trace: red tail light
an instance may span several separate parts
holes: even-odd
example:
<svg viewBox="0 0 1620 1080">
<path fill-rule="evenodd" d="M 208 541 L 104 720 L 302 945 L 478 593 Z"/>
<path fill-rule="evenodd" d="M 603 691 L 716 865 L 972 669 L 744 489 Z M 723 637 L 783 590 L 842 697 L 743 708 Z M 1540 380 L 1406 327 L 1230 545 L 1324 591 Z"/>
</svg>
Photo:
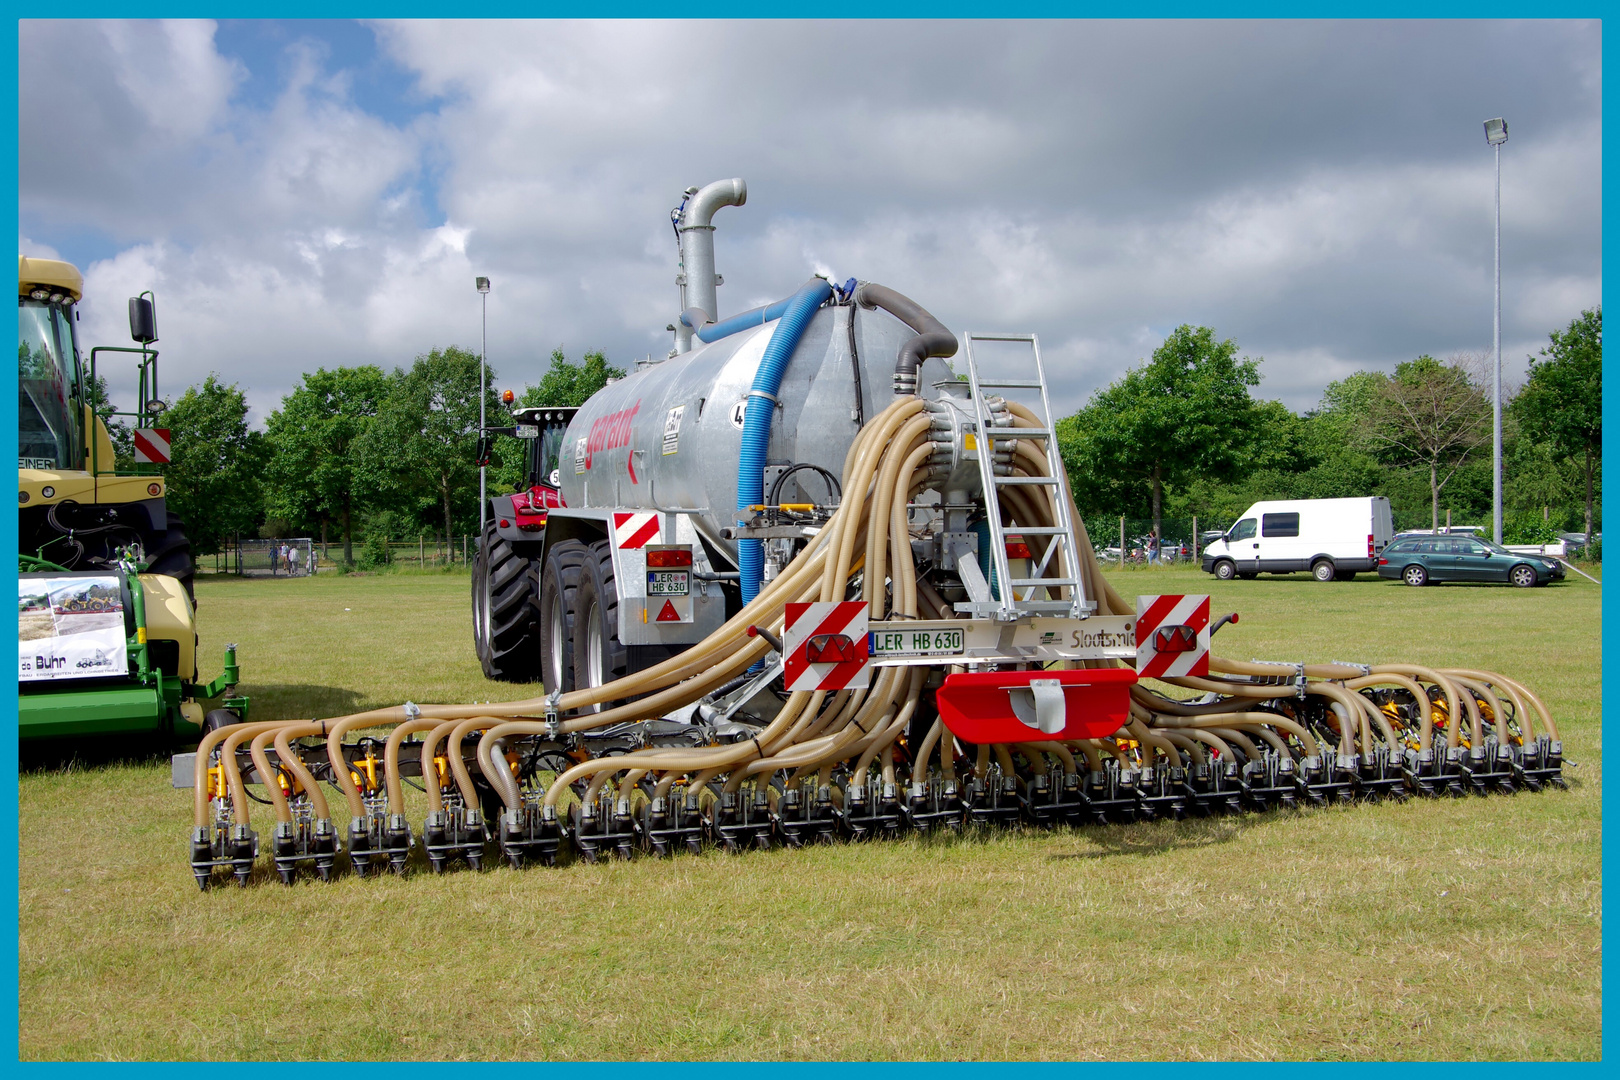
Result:
<svg viewBox="0 0 1620 1080">
<path fill-rule="evenodd" d="M 1020 537 L 1013 537 L 1008 539 L 1005 546 L 1006 554 L 1009 559 L 1033 559 L 1032 551 Z"/>
<path fill-rule="evenodd" d="M 519 510 L 518 528 L 523 531 L 540 531 L 546 527 L 548 516 L 546 512 L 533 513 Z"/>
<path fill-rule="evenodd" d="M 1377 561 L 1378 566 L 1383 566 L 1388 565 L 1388 558 L 1379 557 Z"/>
<path fill-rule="evenodd" d="M 1191 652 L 1197 650 L 1197 631 L 1186 625 L 1161 626 L 1155 633 L 1154 642 L 1155 651 L 1163 653 L 1176 652 Z"/>
<path fill-rule="evenodd" d="M 858 653 L 854 641 L 846 634 L 827 634 L 810 637 L 806 647 L 806 658 L 809 663 L 839 663 L 864 659 L 862 654 Z"/>
<path fill-rule="evenodd" d="M 1369 558 L 1376 554 L 1374 540 L 1374 536 L 1370 534 L 1367 539 L 1368 546 L 1367 551 Z"/>
<path fill-rule="evenodd" d="M 678 568 L 691 567 L 693 563 L 693 557 L 690 547 L 679 547 L 663 548 L 649 547 L 647 551 L 647 567 L 652 568 Z"/>
</svg>

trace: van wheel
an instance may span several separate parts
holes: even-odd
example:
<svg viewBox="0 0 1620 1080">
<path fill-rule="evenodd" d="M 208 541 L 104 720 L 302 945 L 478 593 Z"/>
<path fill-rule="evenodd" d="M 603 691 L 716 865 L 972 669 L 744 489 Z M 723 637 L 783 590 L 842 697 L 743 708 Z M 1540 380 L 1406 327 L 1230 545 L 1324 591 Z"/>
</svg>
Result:
<svg viewBox="0 0 1620 1080">
<path fill-rule="evenodd" d="M 1321 559 L 1312 565 L 1312 573 L 1315 579 L 1320 582 L 1332 582 L 1336 576 L 1336 569 L 1331 560 Z"/>
<path fill-rule="evenodd" d="M 1221 560 L 1216 562 L 1213 568 L 1213 572 L 1215 577 L 1220 580 L 1227 581 L 1232 580 L 1236 575 L 1235 565 L 1230 560 Z"/>
<path fill-rule="evenodd" d="M 1425 568 L 1420 565 L 1411 565 L 1404 569 L 1402 577 L 1406 584 L 1413 587 L 1423 587 L 1427 582 L 1428 576 Z"/>
<path fill-rule="evenodd" d="M 567 540 L 552 545 L 546 557 L 541 584 L 540 648 L 542 682 L 547 691 L 570 692 L 574 687 L 574 648 L 577 596 L 583 569 L 590 556 L 589 549 L 579 540 Z"/>
</svg>

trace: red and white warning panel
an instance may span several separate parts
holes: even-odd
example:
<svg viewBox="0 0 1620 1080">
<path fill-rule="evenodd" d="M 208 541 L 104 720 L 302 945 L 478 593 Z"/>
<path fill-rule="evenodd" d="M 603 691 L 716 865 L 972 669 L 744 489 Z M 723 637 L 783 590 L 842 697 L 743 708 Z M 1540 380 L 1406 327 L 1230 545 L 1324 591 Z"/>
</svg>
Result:
<svg viewBox="0 0 1620 1080">
<path fill-rule="evenodd" d="M 614 512 L 613 517 L 613 546 L 622 549 L 640 549 L 649 544 L 659 543 L 661 539 L 660 514 L 653 512 Z"/>
<path fill-rule="evenodd" d="M 153 428 L 135 428 L 133 434 L 134 460 L 140 463 L 167 464 L 171 459 L 170 439 L 171 429 Z"/>
<path fill-rule="evenodd" d="M 869 687 L 872 664 L 868 641 L 870 609 L 867 601 L 792 603 L 786 605 L 783 637 L 785 686 L 788 691 L 839 690 Z"/>
<path fill-rule="evenodd" d="M 980 672 L 948 675 L 935 694 L 940 716 L 952 734 L 975 744 L 1099 738 L 1110 736 L 1128 721 L 1129 688 L 1138 677 L 1127 668 L 1098 668 L 1094 669 Z"/>
<path fill-rule="evenodd" d="M 1210 597 L 1206 595 L 1138 595 L 1136 628 L 1137 676 L 1143 678 L 1208 675 L 1210 646 Z"/>
</svg>

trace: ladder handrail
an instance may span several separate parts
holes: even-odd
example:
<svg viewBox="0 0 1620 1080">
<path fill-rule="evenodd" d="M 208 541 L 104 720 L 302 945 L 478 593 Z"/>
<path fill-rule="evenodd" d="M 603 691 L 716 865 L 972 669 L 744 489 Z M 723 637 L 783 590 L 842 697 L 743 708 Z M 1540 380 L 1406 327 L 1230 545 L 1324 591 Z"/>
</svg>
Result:
<svg viewBox="0 0 1620 1080">
<path fill-rule="evenodd" d="M 1040 528 L 1040 534 L 1052 536 L 1034 573 L 1045 574 L 1061 543 L 1063 560 L 1060 578 L 1045 579 L 1049 584 L 1023 584 L 1037 579 L 1012 578 L 1006 550 L 1007 528 L 1000 511 L 998 488 L 1044 486 L 1055 489 L 1067 482 L 1059 450 L 1038 338 L 1035 334 L 968 333 L 964 334 L 964 353 L 978 431 L 978 458 L 992 549 L 989 557 L 1000 585 L 997 618 L 1008 621 L 1063 605 L 1064 601 L 1031 599 L 1037 590 L 1070 589 L 1069 607 L 1072 616 L 1084 618 L 1096 609 L 1084 592 L 1077 538 L 1067 499 L 1053 490 L 1054 526 Z M 1011 379 L 981 380 L 973 350 L 974 342 L 1028 343 L 1032 350 L 1036 374 L 1035 381 Z M 995 427 L 984 391 L 1000 389 L 1039 389 L 1044 425 L 1023 435 L 1024 429 Z M 1049 472 L 1047 477 L 996 477 L 994 460 L 996 441 L 1011 441 L 1027 437 L 1044 444 Z M 1015 580 L 1022 586 L 1025 595 L 1019 598 Z"/>
</svg>

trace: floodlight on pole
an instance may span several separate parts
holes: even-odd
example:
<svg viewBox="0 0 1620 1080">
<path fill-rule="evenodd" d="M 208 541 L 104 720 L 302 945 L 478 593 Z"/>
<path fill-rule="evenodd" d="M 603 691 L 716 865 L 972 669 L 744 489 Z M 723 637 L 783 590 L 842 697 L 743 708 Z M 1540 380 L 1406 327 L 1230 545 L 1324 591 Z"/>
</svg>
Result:
<svg viewBox="0 0 1620 1080">
<path fill-rule="evenodd" d="M 486 419 L 485 415 L 487 375 L 487 297 L 491 286 L 489 277 L 477 276 L 474 281 L 483 306 L 482 317 L 482 339 L 480 359 L 480 379 L 479 394 L 480 416 L 480 439 L 484 438 L 486 433 Z M 487 510 L 487 491 L 486 487 L 487 465 L 480 464 L 479 526 L 481 537 L 486 524 Z"/>
<path fill-rule="evenodd" d="M 1498 544 L 1502 543 L 1503 532 L 1502 396 L 1501 323 L 1501 253 L 1500 230 L 1500 147 L 1508 140 L 1508 129 L 1505 120 L 1499 117 L 1484 121 L 1484 129 L 1488 144 L 1494 149 L 1496 170 L 1495 193 L 1495 243 L 1494 247 L 1495 279 L 1495 296 L 1493 326 L 1494 357 L 1493 380 L 1493 539 Z"/>
</svg>

